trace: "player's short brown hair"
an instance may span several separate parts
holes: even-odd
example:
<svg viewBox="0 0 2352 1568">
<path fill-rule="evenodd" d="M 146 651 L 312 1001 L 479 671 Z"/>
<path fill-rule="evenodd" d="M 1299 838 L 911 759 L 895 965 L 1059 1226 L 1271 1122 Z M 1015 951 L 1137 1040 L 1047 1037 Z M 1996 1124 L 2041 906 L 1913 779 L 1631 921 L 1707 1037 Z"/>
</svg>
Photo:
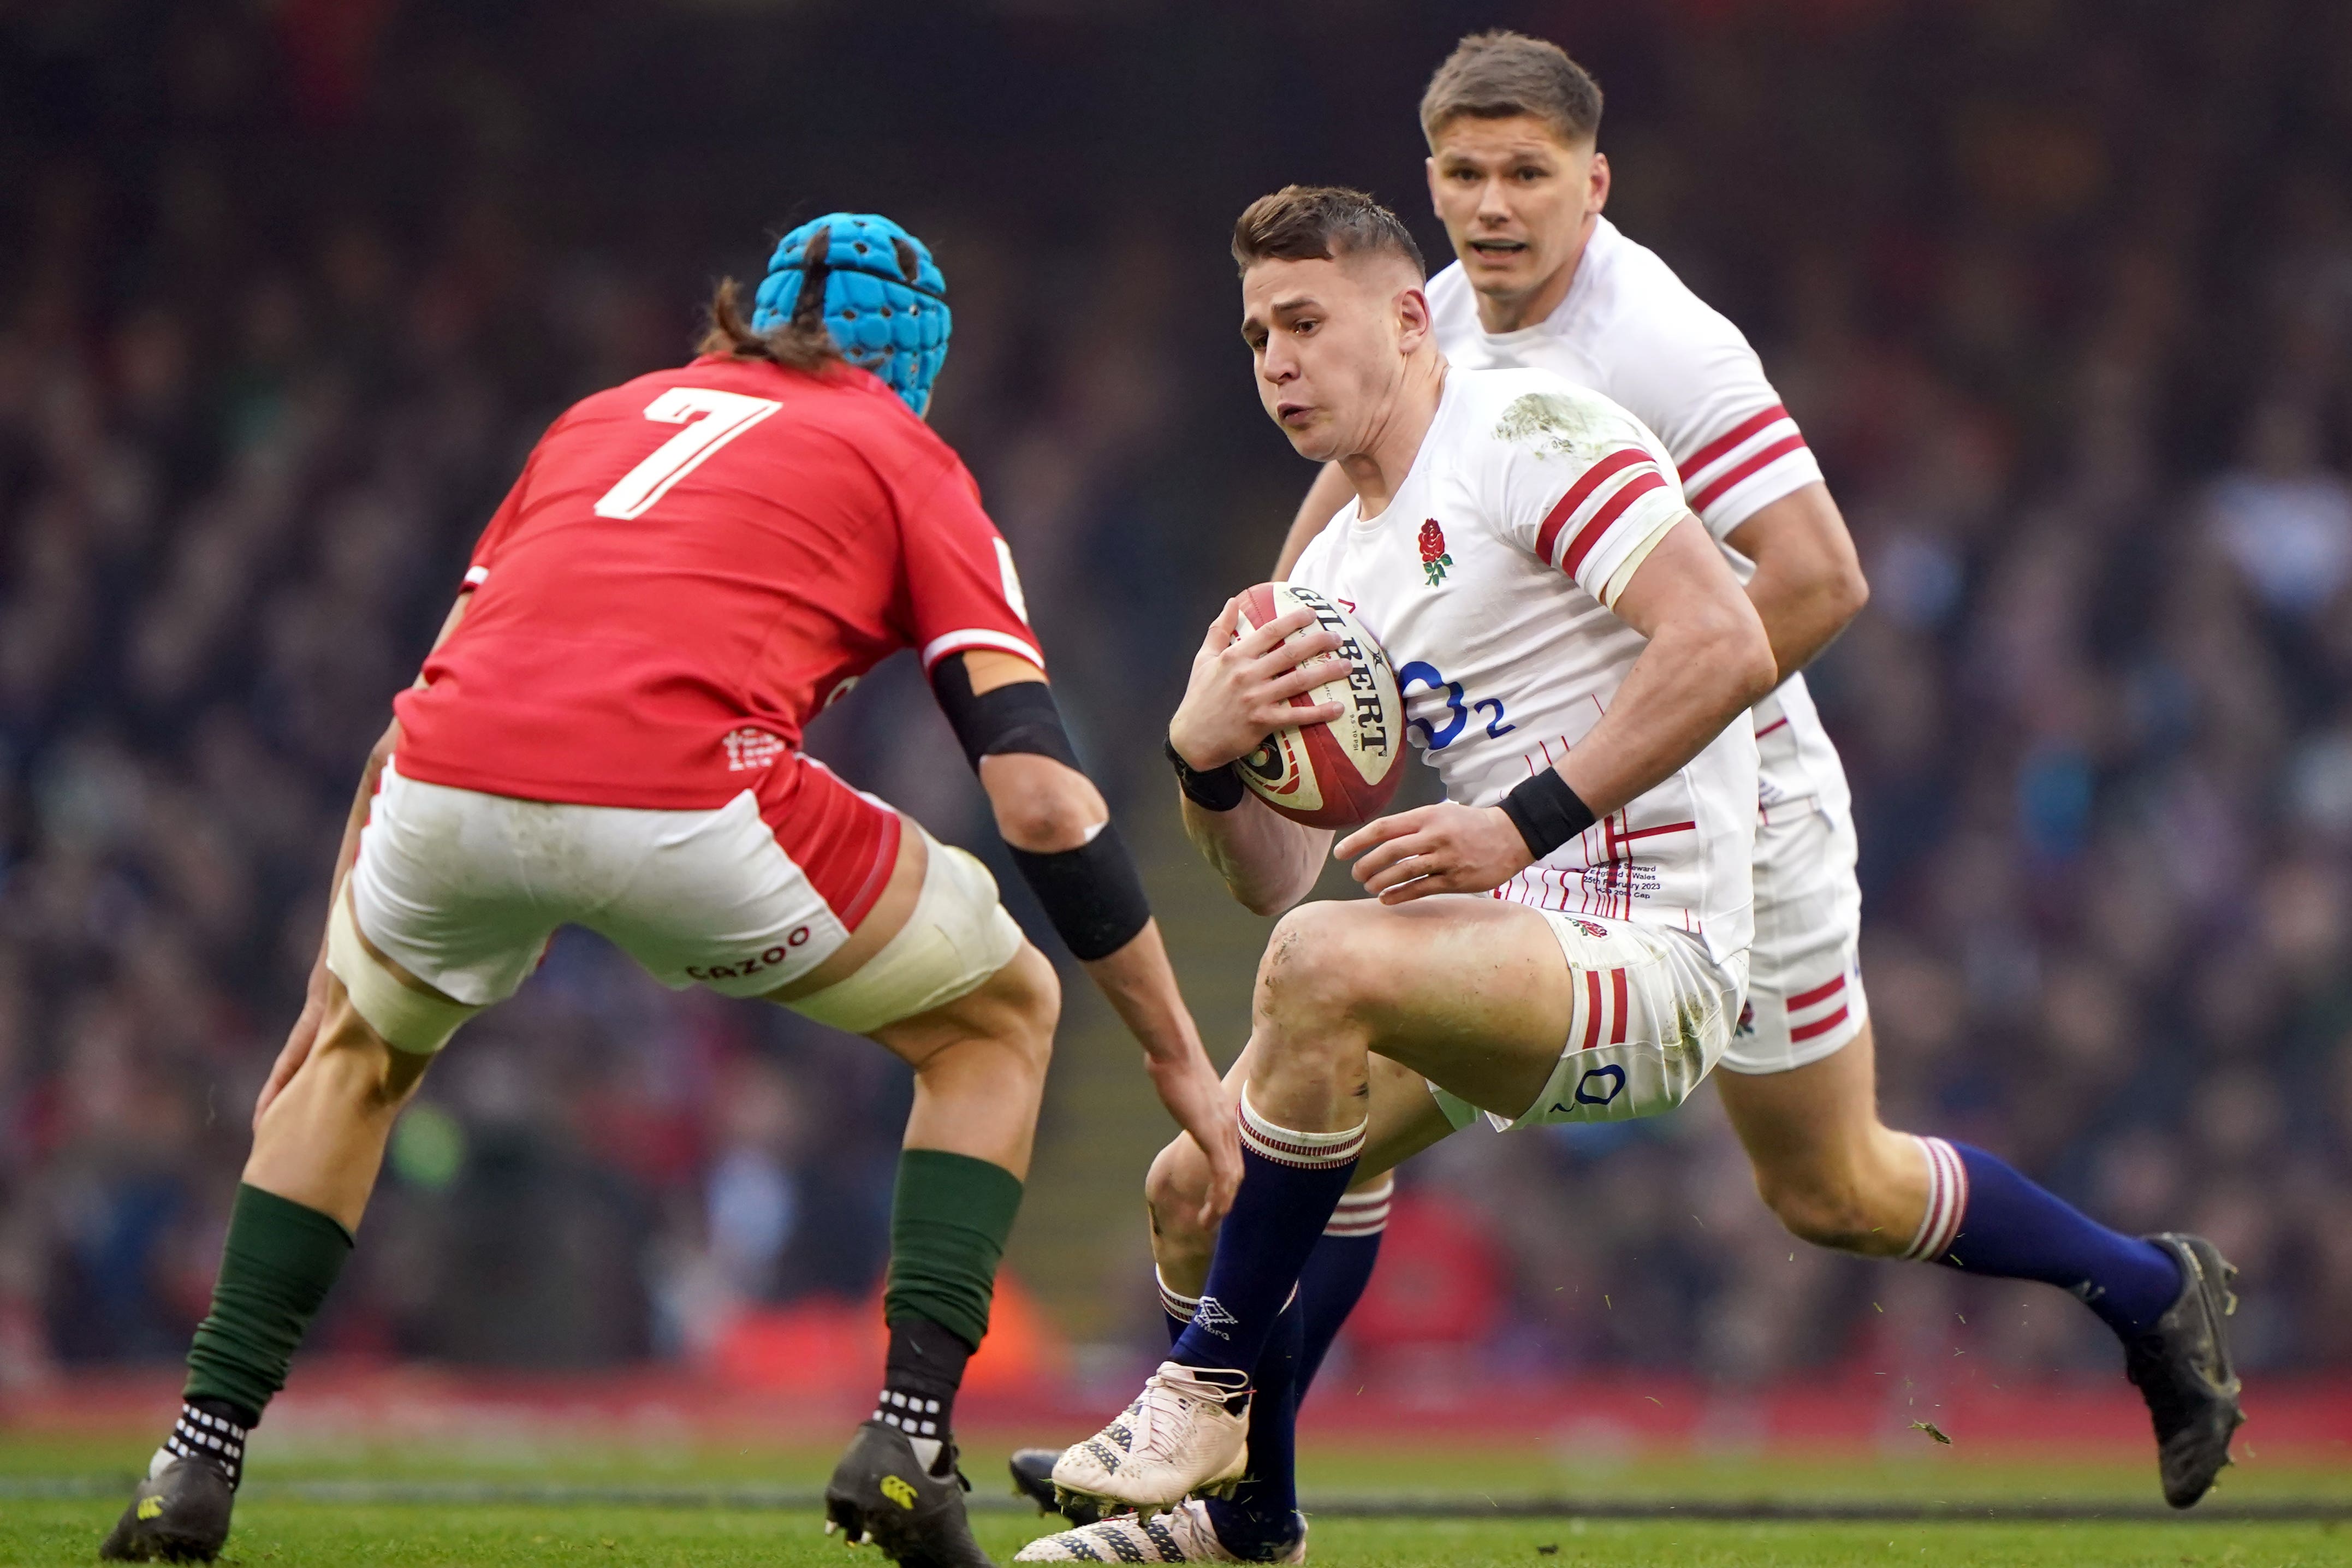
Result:
<svg viewBox="0 0 2352 1568">
<path fill-rule="evenodd" d="M 1264 260 L 1340 259 L 1362 254 L 1391 254 L 1409 263 L 1418 278 L 1427 278 L 1426 263 L 1417 245 L 1398 216 L 1365 193 L 1347 187 L 1292 184 L 1249 204 L 1235 223 L 1231 250 L 1240 271 Z"/>
<path fill-rule="evenodd" d="M 1508 30 L 1495 30 L 1465 37 L 1433 75 L 1420 105 L 1420 117 L 1426 139 L 1433 145 L 1444 127 L 1460 116 L 1494 120 L 1526 115 L 1543 121 L 1565 142 L 1575 144 L 1595 139 L 1603 107 L 1602 91 L 1594 78 L 1556 44 Z"/>
<path fill-rule="evenodd" d="M 709 322 L 697 346 L 698 354 L 723 356 L 738 360 L 767 360 L 790 369 L 819 374 L 844 361 L 842 353 L 821 318 L 795 316 L 793 320 L 761 331 L 754 331 L 744 318 L 739 301 L 739 286 L 732 277 L 719 281 L 709 308 Z"/>
</svg>

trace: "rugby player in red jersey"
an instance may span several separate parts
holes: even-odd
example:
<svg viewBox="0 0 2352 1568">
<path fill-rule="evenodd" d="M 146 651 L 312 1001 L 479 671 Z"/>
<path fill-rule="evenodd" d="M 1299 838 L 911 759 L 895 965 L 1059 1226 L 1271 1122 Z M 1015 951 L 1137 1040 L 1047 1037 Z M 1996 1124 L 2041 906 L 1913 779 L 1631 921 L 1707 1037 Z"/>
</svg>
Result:
<svg viewBox="0 0 2352 1568">
<path fill-rule="evenodd" d="M 1057 931 L 1136 1035 L 1162 1101 L 1220 1163 L 1211 1211 L 1229 1202 L 1241 1170 L 1231 1111 L 1175 984 L 1133 865 L 1062 731 L 1009 553 L 960 459 L 920 419 L 949 336 L 943 280 L 927 250 L 887 218 L 838 213 L 797 229 L 778 247 L 749 324 L 722 284 L 698 358 L 584 399 L 549 428 L 486 531 L 436 645 L 369 761 L 334 871 L 331 918 L 304 1010 L 263 1089 L 210 1313 L 195 1333 L 182 1414 L 101 1554 L 118 1560 L 211 1560 L 225 1541 L 247 1439 L 351 1248 L 395 1118 L 453 1031 L 526 980 L 558 925 L 603 933 L 667 984 L 770 1001 L 877 1041 L 913 1067 L 916 1090 L 895 1191 L 884 1393 L 827 1486 L 828 1524 L 922 1568 L 982 1568 L 966 1522 L 950 1420 L 962 1367 L 986 1330 L 995 1268 L 1021 1196 L 1060 998 L 1055 970 L 1005 914 L 987 869 L 801 752 L 804 723 L 898 649 L 917 651 L 992 805 L 998 828 Z"/>
</svg>

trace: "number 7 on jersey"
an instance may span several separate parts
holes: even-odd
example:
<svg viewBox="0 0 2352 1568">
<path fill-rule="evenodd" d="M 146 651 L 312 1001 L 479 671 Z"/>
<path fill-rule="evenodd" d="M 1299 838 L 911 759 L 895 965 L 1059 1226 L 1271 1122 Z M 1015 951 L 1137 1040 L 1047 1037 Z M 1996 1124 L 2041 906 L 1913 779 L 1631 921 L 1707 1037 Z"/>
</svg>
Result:
<svg viewBox="0 0 2352 1568">
<path fill-rule="evenodd" d="M 735 437 L 781 407 L 777 401 L 712 389 L 683 386 L 666 389 L 644 410 L 646 418 L 686 426 L 638 463 L 597 500 L 593 510 L 597 516 L 631 521 L 646 512 L 677 483 Z"/>
</svg>

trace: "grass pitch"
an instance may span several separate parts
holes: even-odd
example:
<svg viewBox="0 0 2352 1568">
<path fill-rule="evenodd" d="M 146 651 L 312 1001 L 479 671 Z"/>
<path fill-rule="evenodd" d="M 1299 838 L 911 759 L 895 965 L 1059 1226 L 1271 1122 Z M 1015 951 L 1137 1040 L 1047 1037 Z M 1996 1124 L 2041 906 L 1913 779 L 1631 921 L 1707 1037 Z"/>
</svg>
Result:
<svg viewBox="0 0 2352 1568">
<path fill-rule="evenodd" d="M 2151 1467 L 2063 1467 L 1976 1461 L 1947 1454 L 1819 1461 L 1695 1458 L 1613 1466 L 1544 1453 L 1423 1454 L 1391 1449 L 1314 1455 L 1303 1478 L 1311 1503 L 1325 1501 L 1310 1537 L 1314 1562 L 1387 1568 L 1647 1564 L 1797 1568 L 1916 1563 L 1939 1568 L 2210 1564 L 2252 1568 L 2352 1564 L 2352 1474 L 2337 1467 L 2232 1470 L 2215 1503 L 2234 1512 L 2178 1518 L 2021 1520 L 2015 1510 L 2146 1510 L 2155 1499 Z M 845 1563 L 808 1500 L 832 1456 L 807 1450 L 668 1444 L 589 1449 L 498 1441 L 419 1451 L 284 1441 L 261 1446 L 224 1563 L 426 1568 L 554 1564 L 817 1565 Z M 0 1564 L 87 1563 L 126 1495 L 139 1443 L 0 1437 Z M 1049 1523 L 1002 1497 L 1003 1443 L 975 1443 L 968 1455 L 980 1541 L 1002 1563 Z M 1792 1520 L 1736 1517 L 1746 1510 L 1949 1511 L 1954 1517 Z M 1409 1495 L 1448 1511 L 1446 1517 L 1360 1517 Z M 1504 1510 L 1538 1502 L 1561 1510 L 1556 1517 L 1509 1517 Z M 2311 1519 L 2245 1518 L 2260 1510 L 2312 1511 Z"/>
</svg>

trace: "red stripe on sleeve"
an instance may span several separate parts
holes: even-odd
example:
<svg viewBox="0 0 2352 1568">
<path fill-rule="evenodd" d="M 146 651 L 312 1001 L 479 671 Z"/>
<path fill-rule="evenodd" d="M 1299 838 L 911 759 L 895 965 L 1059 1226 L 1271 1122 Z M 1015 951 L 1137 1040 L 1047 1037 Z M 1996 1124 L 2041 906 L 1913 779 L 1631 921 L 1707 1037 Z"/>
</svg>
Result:
<svg viewBox="0 0 2352 1568">
<path fill-rule="evenodd" d="M 1612 995 L 1614 1009 L 1611 1043 L 1615 1046 L 1625 1042 L 1628 991 L 1626 969 L 1620 967 L 1612 970 Z"/>
<path fill-rule="evenodd" d="M 1612 525 L 1640 494 L 1665 488 L 1665 480 L 1654 466 L 1632 478 L 1610 497 L 1571 541 L 1563 557 L 1560 570 L 1573 578 L 1582 562 Z"/>
<path fill-rule="evenodd" d="M 1729 489 L 1780 458 L 1808 446 L 1801 434 L 1793 434 L 1764 447 L 1706 485 L 1697 495 L 1689 498 L 1693 510 L 1701 511 Z"/>
<path fill-rule="evenodd" d="M 1842 971 L 1838 975 L 1819 986 L 1801 994 L 1791 996 L 1787 1000 L 1786 1006 L 1789 1011 L 1801 1010 L 1822 1001 L 1843 989 L 1846 983 L 1846 976 Z"/>
<path fill-rule="evenodd" d="M 1727 432 L 1692 454 L 1685 459 L 1678 459 L 1677 467 L 1685 473 L 1695 475 L 1769 426 L 1787 416 L 1784 405 L 1777 404 L 1739 422 Z"/>
<path fill-rule="evenodd" d="M 1586 972 L 1587 988 L 1587 1017 L 1582 1049 L 1591 1049 L 1599 1044 L 1601 1001 L 1599 972 L 1589 968 Z"/>
<path fill-rule="evenodd" d="M 1616 449 L 1586 470 L 1552 508 L 1539 529 L 1536 553 L 1547 563 L 1551 563 L 1558 535 L 1570 518 L 1597 489 L 1612 476 L 1631 466 L 1651 461 L 1648 452 L 1636 447 Z"/>
</svg>

